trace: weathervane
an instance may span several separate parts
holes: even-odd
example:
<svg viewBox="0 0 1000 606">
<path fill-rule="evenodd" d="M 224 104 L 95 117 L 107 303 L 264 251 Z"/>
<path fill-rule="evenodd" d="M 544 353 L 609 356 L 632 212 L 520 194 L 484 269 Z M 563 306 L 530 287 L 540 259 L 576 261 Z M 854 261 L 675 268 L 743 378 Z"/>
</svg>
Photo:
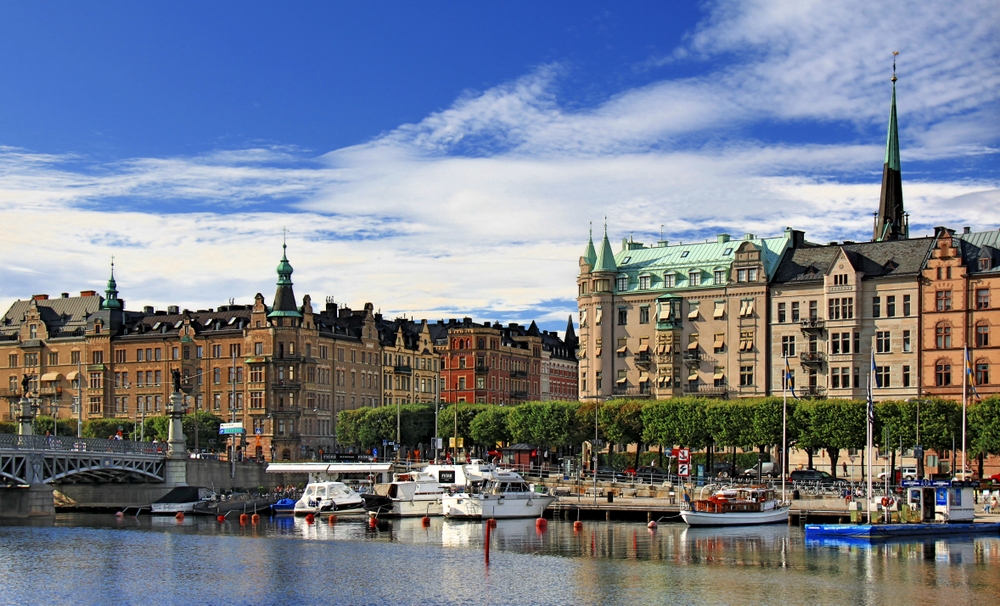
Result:
<svg viewBox="0 0 1000 606">
<path fill-rule="evenodd" d="M 893 73 L 891 81 L 894 83 L 897 81 L 896 72 L 896 58 L 899 54 L 899 52 L 897 51 L 893 51 Z"/>
</svg>

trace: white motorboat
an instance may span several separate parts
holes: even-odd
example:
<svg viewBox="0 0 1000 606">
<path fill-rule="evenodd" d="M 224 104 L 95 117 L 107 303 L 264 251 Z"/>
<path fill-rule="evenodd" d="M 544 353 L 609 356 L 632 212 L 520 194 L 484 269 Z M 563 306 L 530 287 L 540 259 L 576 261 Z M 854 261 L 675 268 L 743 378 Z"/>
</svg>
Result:
<svg viewBox="0 0 1000 606">
<path fill-rule="evenodd" d="M 442 500 L 443 513 L 446 518 L 477 519 L 489 519 L 540 517 L 544 511 L 556 498 L 544 492 L 538 492 L 517 473 L 510 470 L 496 470 L 490 479 L 486 480 L 479 491 L 467 491 L 444 496 Z"/>
<path fill-rule="evenodd" d="M 151 504 L 151 513 L 155 515 L 174 515 L 178 513 L 193 513 L 197 504 L 209 501 L 214 495 L 213 491 L 204 487 L 183 486 L 174 488 L 159 499 Z"/>
<path fill-rule="evenodd" d="M 312 482 L 307 485 L 301 498 L 295 503 L 294 510 L 295 515 L 318 514 L 331 514 L 342 515 L 354 513 L 364 513 L 364 503 L 362 497 L 341 482 Z"/>
<path fill-rule="evenodd" d="M 720 490 L 713 494 L 707 499 L 700 499 L 689 503 L 680 513 L 684 521 L 691 526 L 729 526 L 767 524 L 787 522 L 789 513 L 789 505 L 778 500 L 771 488 L 750 487 Z"/>
<path fill-rule="evenodd" d="M 382 516 L 402 517 L 425 516 L 442 516 L 442 499 L 445 495 L 460 490 L 464 490 L 470 485 L 482 482 L 493 473 L 493 465 L 474 463 L 465 465 L 429 465 L 422 469 L 393 474 L 393 481 L 388 484 L 377 484 L 373 492 L 362 494 L 366 509 Z"/>
</svg>

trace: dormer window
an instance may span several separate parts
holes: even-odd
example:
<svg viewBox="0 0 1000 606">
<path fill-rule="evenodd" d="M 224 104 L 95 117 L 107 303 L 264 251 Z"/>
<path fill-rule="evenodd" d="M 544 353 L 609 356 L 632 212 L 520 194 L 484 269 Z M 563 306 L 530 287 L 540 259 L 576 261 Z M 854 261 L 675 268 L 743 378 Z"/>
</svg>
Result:
<svg viewBox="0 0 1000 606">
<path fill-rule="evenodd" d="M 648 290 L 650 287 L 650 279 L 651 279 L 649 275 L 639 275 L 639 289 L 644 290 Z"/>
<path fill-rule="evenodd" d="M 668 272 L 663 274 L 663 288 L 673 288 L 675 285 L 675 274 L 671 272 Z"/>
<path fill-rule="evenodd" d="M 616 289 L 619 291 L 626 291 L 628 288 L 628 276 L 619 276 L 616 280 Z"/>
<path fill-rule="evenodd" d="M 699 270 L 691 270 L 688 274 L 688 278 L 689 286 L 699 286 L 700 282 L 701 274 Z"/>
<path fill-rule="evenodd" d="M 834 285 L 848 285 L 848 274 L 835 274 L 833 277 L 833 281 Z"/>
<path fill-rule="evenodd" d="M 979 271 L 988 271 L 991 267 L 991 260 L 987 257 L 983 257 L 979 259 Z"/>
</svg>

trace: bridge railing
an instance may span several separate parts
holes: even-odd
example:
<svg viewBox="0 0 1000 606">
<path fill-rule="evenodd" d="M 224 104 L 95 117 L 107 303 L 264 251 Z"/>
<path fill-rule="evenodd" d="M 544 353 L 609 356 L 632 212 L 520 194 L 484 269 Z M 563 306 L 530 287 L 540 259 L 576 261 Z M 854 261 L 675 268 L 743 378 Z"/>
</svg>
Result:
<svg viewBox="0 0 1000 606">
<path fill-rule="evenodd" d="M 161 456 L 165 454 L 167 445 L 163 443 L 140 442 L 125 440 L 113 440 L 94 438 L 80 438 L 68 436 L 46 436 L 34 435 L 24 436 L 12 434 L 0 434 L 0 449 L 41 450 L 81 452 L 109 453 L 122 454 L 140 454 Z"/>
</svg>

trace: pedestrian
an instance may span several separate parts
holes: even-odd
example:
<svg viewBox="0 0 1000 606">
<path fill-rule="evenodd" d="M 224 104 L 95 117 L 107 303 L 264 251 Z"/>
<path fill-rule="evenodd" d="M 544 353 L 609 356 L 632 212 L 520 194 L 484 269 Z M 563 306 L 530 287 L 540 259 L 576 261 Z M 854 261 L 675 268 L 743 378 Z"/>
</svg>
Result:
<svg viewBox="0 0 1000 606">
<path fill-rule="evenodd" d="M 995 491 L 989 503 L 989 513 L 993 513 L 996 511 L 1000 511 L 1000 502 L 998 502 L 998 497 Z"/>
<path fill-rule="evenodd" d="M 842 463 L 843 475 L 846 477 L 848 473 L 848 467 L 846 462 L 844 462 Z"/>
</svg>

